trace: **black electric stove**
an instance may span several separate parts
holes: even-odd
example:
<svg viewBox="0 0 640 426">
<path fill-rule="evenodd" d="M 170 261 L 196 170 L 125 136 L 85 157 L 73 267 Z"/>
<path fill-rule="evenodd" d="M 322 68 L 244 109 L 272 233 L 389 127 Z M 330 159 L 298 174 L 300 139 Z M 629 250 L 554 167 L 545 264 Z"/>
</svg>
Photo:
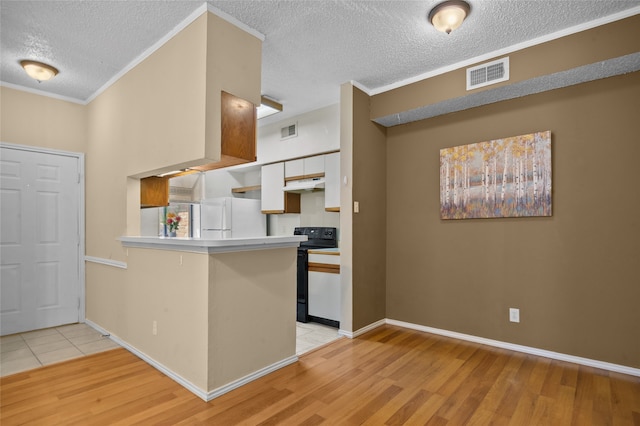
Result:
<svg viewBox="0 0 640 426">
<path fill-rule="evenodd" d="M 297 321 L 305 323 L 309 321 L 308 306 L 308 250 L 312 249 L 333 248 L 337 247 L 337 235 L 336 228 L 328 227 L 298 227 L 294 229 L 294 235 L 306 235 L 308 240 L 300 243 L 298 250 L 297 265 Z"/>
</svg>

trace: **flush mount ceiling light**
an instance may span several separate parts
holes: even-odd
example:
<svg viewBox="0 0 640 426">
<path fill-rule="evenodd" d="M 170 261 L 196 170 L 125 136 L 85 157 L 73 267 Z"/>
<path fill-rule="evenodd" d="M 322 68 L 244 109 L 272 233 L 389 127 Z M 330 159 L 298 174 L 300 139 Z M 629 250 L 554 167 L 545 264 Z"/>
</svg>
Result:
<svg viewBox="0 0 640 426">
<path fill-rule="evenodd" d="M 50 80 L 58 74 L 58 70 L 51 66 L 40 62 L 28 60 L 23 60 L 19 63 L 24 69 L 29 76 L 33 78 L 39 82 Z"/>
<path fill-rule="evenodd" d="M 257 120 L 277 113 L 283 111 L 283 105 L 275 101 L 264 96 L 261 96 L 261 105 L 257 109 Z"/>
<path fill-rule="evenodd" d="M 429 22 L 438 30 L 448 34 L 452 31 L 459 27 L 470 12 L 470 6 L 467 2 L 460 0 L 450 0 L 441 3 L 434 7 L 430 12 L 428 16 Z"/>
</svg>

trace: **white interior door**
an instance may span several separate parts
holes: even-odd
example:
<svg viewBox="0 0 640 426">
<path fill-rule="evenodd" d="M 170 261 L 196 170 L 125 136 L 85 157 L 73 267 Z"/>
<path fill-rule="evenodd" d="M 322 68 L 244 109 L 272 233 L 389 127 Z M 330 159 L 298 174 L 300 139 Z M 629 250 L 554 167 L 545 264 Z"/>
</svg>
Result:
<svg viewBox="0 0 640 426">
<path fill-rule="evenodd" d="M 77 157 L 2 147 L 0 159 L 0 261 L 1 265 L 0 286 L 0 334 L 3 335 L 78 322 L 79 314 L 80 279 L 79 274 L 79 210 L 80 196 L 79 161 Z"/>
</svg>

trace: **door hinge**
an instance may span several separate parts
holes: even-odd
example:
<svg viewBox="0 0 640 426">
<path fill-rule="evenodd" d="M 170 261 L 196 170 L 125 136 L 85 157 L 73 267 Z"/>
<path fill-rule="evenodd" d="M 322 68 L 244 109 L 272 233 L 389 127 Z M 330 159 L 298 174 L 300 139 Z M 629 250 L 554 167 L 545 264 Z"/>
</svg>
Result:
<svg viewBox="0 0 640 426">
<path fill-rule="evenodd" d="M 77 183 L 79 184 L 81 181 L 81 175 L 79 172 L 77 175 Z"/>
</svg>

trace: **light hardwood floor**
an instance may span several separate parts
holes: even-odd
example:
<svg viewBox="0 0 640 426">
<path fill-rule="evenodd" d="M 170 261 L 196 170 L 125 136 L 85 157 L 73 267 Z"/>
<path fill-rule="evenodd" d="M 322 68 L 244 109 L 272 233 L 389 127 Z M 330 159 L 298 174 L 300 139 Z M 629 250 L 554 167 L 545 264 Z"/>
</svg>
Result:
<svg viewBox="0 0 640 426">
<path fill-rule="evenodd" d="M 267 425 L 365 424 L 370 425 L 486 425 L 490 424 L 533 425 L 640 425 L 640 378 L 475 344 L 391 326 L 383 326 L 352 340 L 343 338 L 302 356 L 298 363 L 288 366 L 206 403 L 124 349 L 118 349 L 1 378 L 0 423 L 4 426 L 19 424 L 58 425 L 156 424 Z"/>
</svg>

